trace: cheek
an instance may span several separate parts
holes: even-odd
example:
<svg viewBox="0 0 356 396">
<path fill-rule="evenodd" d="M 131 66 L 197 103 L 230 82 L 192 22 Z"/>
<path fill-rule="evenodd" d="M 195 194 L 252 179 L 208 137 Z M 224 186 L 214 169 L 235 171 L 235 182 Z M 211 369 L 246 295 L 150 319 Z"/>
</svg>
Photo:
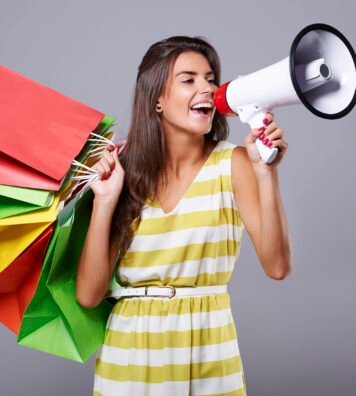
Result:
<svg viewBox="0 0 356 396">
<path fill-rule="evenodd" d="M 189 93 L 180 92 L 180 94 L 175 95 L 175 97 L 170 101 L 168 106 L 166 108 L 166 116 L 169 117 L 174 117 L 178 115 L 187 114 L 189 113 L 189 109 L 192 98 L 192 97 Z"/>
<path fill-rule="evenodd" d="M 171 124 L 179 125 L 186 122 L 186 120 L 189 116 L 188 111 L 185 105 L 181 103 L 177 102 L 176 104 L 172 104 L 169 108 L 168 107 L 163 115 L 163 119 Z"/>
<path fill-rule="evenodd" d="M 194 94 L 194 89 L 192 85 L 190 84 L 185 83 L 181 83 L 174 86 L 172 91 L 174 98 L 181 102 L 184 101 L 189 101 L 192 97 Z"/>
<path fill-rule="evenodd" d="M 189 89 L 180 89 L 175 98 L 176 105 L 179 106 L 180 109 L 187 110 L 189 109 L 189 106 L 193 96 Z"/>
</svg>

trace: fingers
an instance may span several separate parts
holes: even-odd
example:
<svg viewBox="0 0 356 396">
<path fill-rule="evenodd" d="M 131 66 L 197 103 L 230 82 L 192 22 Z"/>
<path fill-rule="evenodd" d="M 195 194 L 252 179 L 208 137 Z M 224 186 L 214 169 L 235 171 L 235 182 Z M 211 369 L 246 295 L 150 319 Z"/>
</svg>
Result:
<svg viewBox="0 0 356 396">
<path fill-rule="evenodd" d="M 267 134 L 268 134 L 277 128 L 277 124 L 273 122 L 272 122 L 274 118 L 274 113 L 270 112 L 267 112 L 265 117 L 263 120 L 263 124 L 260 128 L 256 128 L 252 129 L 250 134 L 246 137 L 245 142 L 245 144 L 253 143 L 257 138 L 261 138 L 262 141 L 266 136 L 266 135 L 265 131 L 268 130 Z"/>
<path fill-rule="evenodd" d="M 260 131 L 257 129 L 252 129 L 249 134 L 245 137 L 244 142 L 245 145 L 253 144 L 257 138 L 261 135 L 261 131 Z"/>
<path fill-rule="evenodd" d="M 98 172 L 99 176 L 99 177 L 101 180 L 105 180 L 109 178 L 111 173 L 110 167 L 106 160 L 104 159 L 102 159 L 95 164 L 95 166 Z"/>
<path fill-rule="evenodd" d="M 277 128 L 274 132 L 269 134 L 267 137 L 263 134 L 258 138 L 262 141 L 262 143 L 268 147 L 272 148 L 276 147 L 280 149 L 285 149 L 285 151 L 288 147 L 288 143 L 283 139 L 284 131 L 279 128 Z"/>
<path fill-rule="evenodd" d="M 101 180 L 107 180 L 115 169 L 120 172 L 124 172 L 118 156 L 121 151 L 124 147 L 126 143 L 126 140 L 121 140 L 115 145 L 110 143 L 106 148 L 101 154 L 101 157 L 99 161 L 95 163 L 95 165 L 91 167 L 98 172 L 99 178 Z"/>
<path fill-rule="evenodd" d="M 117 146 L 124 146 L 126 144 L 127 140 L 125 139 L 121 139 L 120 141 L 119 139 L 116 145 Z"/>
<path fill-rule="evenodd" d="M 109 178 L 112 171 L 115 167 L 115 164 L 114 159 L 110 153 L 111 148 L 107 148 L 109 149 L 104 150 L 101 156 L 101 159 L 97 162 L 95 164 L 92 168 L 96 170 L 98 172 L 100 180 L 105 180 Z"/>
<path fill-rule="evenodd" d="M 120 145 L 119 144 L 115 146 L 113 150 L 110 147 L 110 151 L 104 150 L 102 158 L 99 162 L 103 164 L 106 170 L 107 170 L 109 166 L 109 171 L 110 172 L 106 173 L 107 178 L 111 176 L 109 175 L 113 172 L 112 171 L 116 170 L 123 173 L 123 169 L 121 164 L 119 158 Z"/>
<path fill-rule="evenodd" d="M 268 123 L 264 126 L 258 129 L 258 130 L 260 134 L 258 137 L 266 146 L 270 147 L 275 146 L 272 142 L 283 137 L 284 133 L 284 131 L 280 128 L 279 127 L 275 121 L 273 121 L 274 117 L 274 113 L 268 112 L 264 121 L 268 119 Z"/>
<path fill-rule="evenodd" d="M 123 168 L 120 162 L 119 157 L 120 147 L 119 149 L 118 144 L 115 149 L 111 154 L 113 158 L 114 162 L 114 169 L 120 173 L 124 174 L 125 173 Z"/>
<path fill-rule="evenodd" d="M 276 147 L 281 150 L 287 150 L 288 146 L 288 144 L 285 140 L 281 139 L 277 139 L 270 142 L 270 147 Z"/>
<path fill-rule="evenodd" d="M 274 121 L 269 124 L 265 126 L 264 126 L 262 131 L 265 135 L 269 135 L 270 134 L 279 128 L 279 127 L 276 122 L 275 123 Z"/>
<path fill-rule="evenodd" d="M 124 140 L 119 140 L 117 144 L 116 143 L 116 147 L 118 147 L 118 154 L 122 153 L 121 152 L 124 148 L 126 144 L 127 140 L 122 139 Z"/>
<path fill-rule="evenodd" d="M 283 137 L 284 136 L 284 132 L 282 129 L 278 128 L 274 129 L 267 129 L 261 134 L 259 138 L 265 143 L 265 140 L 272 141 Z M 266 143 L 268 143 L 267 141 Z"/>
<path fill-rule="evenodd" d="M 262 124 L 267 125 L 273 121 L 274 117 L 274 113 L 270 112 L 267 112 Z"/>
<path fill-rule="evenodd" d="M 113 153 L 117 150 L 116 149 L 115 147 L 114 150 L 111 152 L 107 151 L 109 150 L 104 150 L 104 152 L 102 154 L 102 159 L 106 159 L 109 166 L 111 172 L 115 167 L 115 161 Z"/>
<path fill-rule="evenodd" d="M 99 176 L 100 181 L 105 179 L 105 169 L 102 165 L 100 161 L 99 161 L 92 167 L 92 169 L 96 170 Z"/>
<path fill-rule="evenodd" d="M 277 124 L 274 120 L 274 113 L 268 111 L 264 120 L 263 121 L 264 126 L 257 128 L 252 129 L 245 139 L 244 142 L 246 146 L 253 143 L 258 139 L 264 143 L 267 147 L 277 147 L 283 150 L 286 150 L 288 146 L 287 142 L 283 138 L 284 132 Z"/>
</svg>

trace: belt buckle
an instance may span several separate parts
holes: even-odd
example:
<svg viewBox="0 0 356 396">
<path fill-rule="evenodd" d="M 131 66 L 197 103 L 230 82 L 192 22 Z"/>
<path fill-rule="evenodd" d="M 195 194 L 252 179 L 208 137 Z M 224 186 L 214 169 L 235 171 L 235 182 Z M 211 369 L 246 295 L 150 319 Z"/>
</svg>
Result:
<svg viewBox="0 0 356 396">
<path fill-rule="evenodd" d="M 169 296 L 166 297 L 171 298 L 172 298 L 176 295 L 176 291 L 175 287 L 168 285 L 166 286 L 158 286 L 156 287 L 163 288 L 167 288 L 167 287 L 171 289 L 172 290 L 172 294 Z M 151 287 L 149 286 L 145 286 L 145 296 L 147 296 L 147 291 L 148 287 Z M 157 297 L 162 297 L 162 296 L 154 296 Z M 166 296 L 163 296 L 163 298 L 164 297 Z"/>
<path fill-rule="evenodd" d="M 172 286 L 168 285 L 166 286 L 157 286 L 161 288 L 164 287 L 162 288 L 167 288 L 167 287 L 171 289 L 172 290 L 172 294 L 169 296 L 167 297 L 171 299 L 172 298 L 176 295 L 176 288 Z"/>
</svg>

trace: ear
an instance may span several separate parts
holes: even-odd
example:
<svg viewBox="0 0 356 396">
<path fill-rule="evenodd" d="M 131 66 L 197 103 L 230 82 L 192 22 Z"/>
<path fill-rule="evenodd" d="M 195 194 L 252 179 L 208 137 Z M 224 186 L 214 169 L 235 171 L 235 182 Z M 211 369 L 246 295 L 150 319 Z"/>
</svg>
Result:
<svg viewBox="0 0 356 396">
<path fill-rule="evenodd" d="M 162 106 L 160 100 L 157 100 L 156 105 L 156 111 L 157 113 L 161 113 L 163 110 L 162 111 Z"/>
</svg>

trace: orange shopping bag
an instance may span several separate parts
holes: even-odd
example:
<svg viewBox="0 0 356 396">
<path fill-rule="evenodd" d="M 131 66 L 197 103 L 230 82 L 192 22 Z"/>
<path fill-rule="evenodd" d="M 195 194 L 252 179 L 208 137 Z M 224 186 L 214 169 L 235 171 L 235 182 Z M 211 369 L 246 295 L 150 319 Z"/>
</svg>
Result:
<svg viewBox="0 0 356 396">
<path fill-rule="evenodd" d="M 46 250 L 50 239 L 54 229 L 53 223 L 19 256 L 2 272 L 0 272 L 0 321 L 12 331 L 18 334 L 23 314 L 32 298 L 36 290 Z"/>
</svg>

